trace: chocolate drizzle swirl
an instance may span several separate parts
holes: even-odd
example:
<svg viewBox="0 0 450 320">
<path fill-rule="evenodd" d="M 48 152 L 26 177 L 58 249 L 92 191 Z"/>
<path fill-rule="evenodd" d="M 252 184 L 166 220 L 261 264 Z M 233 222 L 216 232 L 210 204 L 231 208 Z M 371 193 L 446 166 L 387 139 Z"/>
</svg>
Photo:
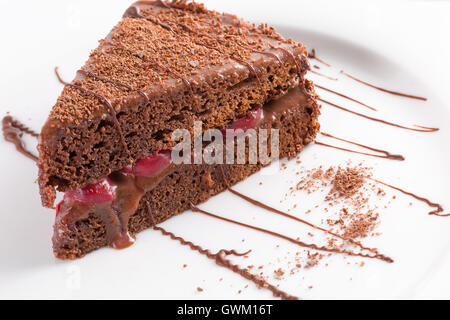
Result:
<svg viewBox="0 0 450 320">
<path fill-rule="evenodd" d="M 314 59 L 327 66 L 327 67 L 331 67 L 331 65 L 324 61 L 318 58 L 316 54 L 316 50 L 314 49 L 312 49 L 310 53 L 309 52 L 308 56 L 310 59 Z"/>
<path fill-rule="evenodd" d="M 330 248 L 313 244 L 309 244 L 270 230 L 250 225 L 237 221 L 216 215 L 212 213 L 202 210 L 196 207 L 192 206 L 191 209 L 194 212 L 199 213 L 224 221 L 244 227 L 250 229 L 258 231 L 278 238 L 286 240 L 301 247 L 308 248 L 320 251 L 335 253 L 346 254 L 350 256 L 357 256 L 365 258 L 369 258 L 374 259 L 374 258 L 383 260 L 387 262 L 393 262 L 393 260 L 389 258 L 379 255 L 376 256 L 353 252 L 349 250 L 334 248 Z"/>
<path fill-rule="evenodd" d="M 332 77 L 316 71 L 312 70 L 310 70 L 310 72 L 317 75 L 333 81 L 337 81 L 338 79 L 339 78 Z"/>
<path fill-rule="evenodd" d="M 336 91 L 326 88 L 317 84 L 315 84 L 315 87 L 329 92 L 344 98 L 348 100 L 352 101 L 361 105 L 365 107 L 374 111 L 378 111 L 378 110 L 362 102 L 345 95 Z"/>
<path fill-rule="evenodd" d="M 404 194 L 412 197 L 420 201 L 424 202 L 430 206 L 436 208 L 436 210 L 430 212 L 427 214 L 442 217 L 450 217 L 450 214 L 439 214 L 444 211 L 442 205 L 435 203 L 432 202 L 428 199 L 406 191 L 402 189 L 388 184 L 375 179 L 369 178 L 371 180 L 383 185 L 400 192 Z"/>
<path fill-rule="evenodd" d="M 243 253 L 238 253 L 234 250 L 227 250 L 223 249 L 216 253 L 215 254 L 210 251 L 203 248 L 172 233 L 167 231 L 163 228 L 157 226 L 153 217 L 149 203 L 147 202 L 147 207 L 150 219 L 154 225 L 153 228 L 156 231 L 160 231 L 163 235 L 167 236 L 185 246 L 188 246 L 191 250 L 196 251 L 210 259 L 215 261 L 216 264 L 230 270 L 244 278 L 252 282 L 259 287 L 267 289 L 273 293 L 274 297 L 278 297 L 284 300 L 298 300 L 298 298 L 287 293 L 268 283 L 262 278 L 257 275 L 253 274 L 246 269 L 245 270 L 224 257 L 229 255 L 240 256 L 247 256 L 251 251 Z"/>
<path fill-rule="evenodd" d="M 322 135 L 331 138 L 348 143 L 367 149 L 376 152 L 382 153 L 385 155 L 379 155 L 367 153 L 360 152 L 352 150 L 334 146 L 327 144 L 321 142 L 315 141 L 315 144 L 336 149 L 353 153 L 375 157 L 388 159 L 393 160 L 404 161 L 405 159 L 402 155 L 398 155 L 389 153 L 389 152 L 384 150 L 378 149 L 364 145 L 344 139 L 336 137 L 332 135 L 327 133 L 321 132 Z"/>
<path fill-rule="evenodd" d="M 348 242 L 357 246 L 363 250 L 367 250 L 375 254 L 371 256 L 367 255 L 363 255 L 347 251 L 346 250 L 341 252 L 335 251 L 335 252 L 361 256 L 369 258 L 379 259 L 391 263 L 394 261 L 391 258 L 378 253 L 378 250 L 375 248 L 369 248 L 364 246 L 359 242 L 349 238 L 340 235 L 304 220 L 271 207 L 238 192 L 232 189 L 227 179 L 222 165 L 219 165 L 223 180 L 226 186 L 228 191 L 246 201 L 254 205 L 266 210 L 285 217 L 296 221 L 318 230 L 347 242 Z M 325 251 L 329 251 L 329 248 L 325 248 Z"/>
<path fill-rule="evenodd" d="M 31 152 L 25 148 L 25 145 L 22 139 L 21 139 L 24 133 L 28 134 L 34 137 L 38 137 L 40 135 L 15 119 L 11 116 L 5 116 L 2 121 L 2 127 L 4 139 L 9 142 L 15 145 L 17 151 L 34 161 L 37 163 L 38 157 Z"/>
<path fill-rule="evenodd" d="M 422 129 L 413 128 L 404 126 L 390 122 L 372 117 L 353 111 L 323 99 L 319 98 L 318 100 L 327 104 L 331 106 L 347 112 L 367 119 L 370 120 L 399 128 L 412 131 L 421 132 L 426 132 L 426 133 L 439 131 L 439 128 L 433 128 L 414 125 L 417 127 Z"/>
<path fill-rule="evenodd" d="M 389 93 L 390 94 L 399 96 L 418 100 L 427 101 L 428 99 L 423 97 L 407 94 L 386 89 L 376 86 L 365 81 L 359 79 L 341 70 L 341 73 L 345 75 L 347 77 L 360 83 L 365 85 L 383 92 Z"/>
</svg>

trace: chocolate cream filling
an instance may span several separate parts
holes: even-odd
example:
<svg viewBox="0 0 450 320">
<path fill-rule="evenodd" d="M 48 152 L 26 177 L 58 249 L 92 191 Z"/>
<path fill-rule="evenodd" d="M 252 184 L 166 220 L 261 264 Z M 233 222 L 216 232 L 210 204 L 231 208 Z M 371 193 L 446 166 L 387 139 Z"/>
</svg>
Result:
<svg viewBox="0 0 450 320">
<path fill-rule="evenodd" d="M 82 189 L 66 193 L 63 201 L 58 204 L 55 225 L 55 236 L 57 236 L 58 230 L 64 227 L 89 218 L 90 213 L 96 215 L 105 225 L 107 241 L 110 247 L 118 249 L 127 248 L 135 242 L 135 237 L 128 231 L 128 224 L 130 217 L 134 215 L 143 196 L 158 186 L 164 178 L 174 172 L 178 166 L 171 162 L 168 152 L 154 157 L 161 157 L 163 162 L 158 165 L 158 170 L 148 175 L 144 174 L 133 168 L 125 168 L 121 171 L 115 172 L 97 185 L 88 186 Z M 251 113 L 259 116 L 258 121 L 247 121 L 257 128 L 264 122 L 270 123 L 280 115 L 310 103 L 310 98 L 300 87 L 295 87 L 277 99 L 263 106 L 262 111 Z M 242 120 L 237 118 L 230 126 Z M 92 193 L 97 193 L 101 196 L 96 196 Z"/>
</svg>

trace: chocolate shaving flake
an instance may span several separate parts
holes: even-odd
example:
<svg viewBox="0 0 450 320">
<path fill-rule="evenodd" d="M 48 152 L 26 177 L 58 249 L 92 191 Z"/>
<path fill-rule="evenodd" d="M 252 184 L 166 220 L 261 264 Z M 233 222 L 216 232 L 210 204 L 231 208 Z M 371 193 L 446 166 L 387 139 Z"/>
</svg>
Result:
<svg viewBox="0 0 450 320">
<path fill-rule="evenodd" d="M 367 174 L 367 168 L 361 168 L 357 167 L 349 168 L 351 167 L 343 168 L 339 167 L 333 178 L 331 182 L 332 188 L 330 192 L 330 196 L 333 195 L 340 197 L 349 198 L 356 194 L 361 188 L 364 185 Z"/>
<path fill-rule="evenodd" d="M 366 182 L 372 176 L 371 169 L 360 164 L 352 167 L 350 162 L 345 166 L 330 167 L 327 169 L 320 167 L 309 170 L 305 170 L 300 172 L 303 177 L 291 191 L 300 190 L 309 194 L 326 188 L 330 189 L 324 200 L 327 202 L 327 207 L 323 208 L 325 213 L 334 212 L 334 214 L 323 221 L 335 230 L 338 230 L 343 237 L 354 240 L 364 238 L 373 235 L 374 230 L 378 224 L 379 214 L 376 208 L 369 208 L 369 190 L 379 199 L 387 195 L 381 188 Z M 334 239 L 328 239 L 328 243 L 330 247 L 339 247 Z M 310 260 L 306 267 L 311 267 L 313 263 L 313 259 Z M 335 207 L 341 207 L 337 210 L 331 210 Z"/>
</svg>

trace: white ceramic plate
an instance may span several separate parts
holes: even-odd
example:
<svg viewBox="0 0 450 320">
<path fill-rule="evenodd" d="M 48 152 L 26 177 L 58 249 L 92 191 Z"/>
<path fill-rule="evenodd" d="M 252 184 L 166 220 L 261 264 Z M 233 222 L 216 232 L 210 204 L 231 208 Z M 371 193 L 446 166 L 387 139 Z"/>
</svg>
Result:
<svg viewBox="0 0 450 320">
<path fill-rule="evenodd" d="M 290 1 L 206 1 L 209 7 L 236 13 L 252 21 L 263 21 L 277 25 L 280 32 L 317 49 L 320 57 L 332 64 L 332 68 L 321 67 L 320 72 L 340 78 L 337 82 L 313 75 L 309 76 L 318 83 L 361 100 L 379 109 L 378 114 L 333 95 L 322 92 L 323 97 L 356 111 L 407 125 L 417 124 L 442 128 L 438 133 L 421 133 L 411 132 L 369 121 L 324 105 L 321 121 L 324 131 L 404 155 L 407 161 L 398 162 L 355 155 L 314 145 L 308 147 L 301 155 L 302 165 L 307 168 L 343 164 L 348 160 L 373 166 L 376 177 L 432 199 L 450 208 L 446 187 L 450 176 L 448 139 L 449 109 L 445 104 L 450 96 L 444 90 L 449 83 L 439 69 L 449 70 L 449 62 L 443 59 L 449 52 L 448 44 L 439 43 L 440 28 L 448 28 L 448 23 L 440 19 L 450 12 L 448 6 L 416 2 L 377 3 L 321 1 L 296 5 Z M 202 256 L 151 230 L 139 234 L 137 243 L 125 251 L 102 249 L 78 261 L 57 261 L 50 250 L 54 212 L 41 207 L 36 181 L 37 170 L 31 162 L 15 152 L 10 144 L 0 142 L 2 173 L 0 188 L 2 206 L 0 217 L 0 298 L 43 298 L 234 299 L 270 299 L 271 295 Z M 364 241 L 395 259 L 393 265 L 368 259 L 360 268 L 361 258 L 334 256 L 323 261 L 317 267 L 284 277 L 283 281 L 273 280 L 273 271 L 281 267 L 285 269 L 300 248 L 290 243 L 190 212 L 174 218 L 163 224 L 165 228 L 214 251 L 224 248 L 253 251 L 249 258 L 232 258 L 241 265 L 265 265 L 264 273 L 283 289 L 302 298 L 449 298 L 450 278 L 445 271 L 450 262 L 450 219 L 430 217 L 426 205 L 387 189 L 387 197 L 398 196 L 387 209 L 380 209 L 380 236 Z M 2 35 L 0 94 L 0 114 L 11 113 L 34 128 L 40 128 L 61 89 L 53 74 L 53 66 L 59 65 L 65 78 L 70 78 L 86 58 L 87 54 L 117 21 L 128 5 L 128 1 L 30 1 L 0 1 L 0 30 L 10 30 Z M 313 209 L 307 218 L 319 224 L 327 215 L 323 210 L 323 195 L 309 196 L 300 192 L 280 203 L 287 191 L 296 183 L 299 166 L 292 160 L 283 171 L 269 168 L 239 184 L 236 189 L 274 206 L 304 218 L 306 210 Z M 251 206 L 228 193 L 223 193 L 201 206 L 218 214 L 312 241 L 319 241 L 323 235 L 298 224 Z M 427 103 L 382 93 L 349 80 L 338 73 L 342 69 L 381 86 L 428 97 Z M 440 50 L 429 50 L 426 61 L 417 37 L 427 34 L 424 43 Z M 418 17 L 427 17 L 420 26 L 411 23 Z M 307 232 L 314 232 L 314 238 L 307 238 Z"/>
</svg>

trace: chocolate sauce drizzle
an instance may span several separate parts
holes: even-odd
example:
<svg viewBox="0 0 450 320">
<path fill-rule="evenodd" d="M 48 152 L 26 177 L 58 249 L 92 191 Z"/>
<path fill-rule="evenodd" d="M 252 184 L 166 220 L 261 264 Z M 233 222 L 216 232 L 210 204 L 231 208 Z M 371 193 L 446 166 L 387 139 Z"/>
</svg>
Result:
<svg viewBox="0 0 450 320">
<path fill-rule="evenodd" d="M 241 59 L 234 57 L 236 56 L 231 56 L 231 58 L 240 64 L 241 64 L 247 67 L 250 72 L 257 80 L 260 86 L 262 87 L 262 81 L 253 65 Z"/>
<path fill-rule="evenodd" d="M 327 133 L 321 132 L 322 135 L 331 138 L 348 143 L 367 149 L 376 152 L 382 153 L 385 155 L 379 155 L 367 153 L 360 152 L 352 150 L 334 146 L 327 144 L 321 142 L 315 141 L 315 144 L 320 145 L 327 147 L 334 148 L 340 150 L 358 154 L 387 159 L 394 160 L 403 161 L 406 159 L 401 155 L 392 154 L 389 152 L 384 150 L 378 149 L 364 145 L 344 139 L 336 137 L 332 135 Z"/>
<path fill-rule="evenodd" d="M 271 291 L 274 297 L 278 297 L 284 300 L 298 300 L 298 298 L 287 293 L 268 283 L 263 279 L 257 275 L 251 273 L 246 269 L 244 269 L 234 264 L 229 260 L 224 257 L 227 256 L 232 255 L 240 257 L 248 255 L 251 251 L 243 253 L 239 253 L 234 250 L 227 250 L 223 249 L 216 253 L 215 254 L 210 251 L 182 238 L 177 236 L 161 227 L 157 226 L 152 214 L 150 206 L 148 202 L 146 202 L 150 219 L 153 225 L 153 229 L 156 231 L 160 231 L 164 236 L 167 236 L 185 246 L 188 246 L 191 250 L 196 251 L 210 259 L 215 261 L 216 264 L 230 270 L 244 278 L 252 282 L 259 287 L 267 289 Z"/>
<path fill-rule="evenodd" d="M 378 90 L 384 92 L 395 95 L 404 97 L 418 100 L 427 101 L 428 99 L 423 97 L 406 94 L 386 89 L 376 86 L 364 81 L 357 78 L 341 70 L 341 73 L 348 77 L 349 78 L 358 82 L 365 85 Z"/>
<path fill-rule="evenodd" d="M 299 79 L 302 79 L 303 77 L 302 70 L 299 63 L 297 59 L 293 54 L 293 53 L 286 49 L 282 47 L 272 47 L 272 49 L 275 49 L 280 50 L 284 52 L 295 62 L 298 72 Z"/>
<path fill-rule="evenodd" d="M 38 137 L 40 135 L 12 117 L 8 115 L 3 118 L 2 123 L 2 128 L 4 139 L 9 142 L 15 145 L 17 151 L 32 160 L 36 162 L 38 161 L 38 157 L 31 152 L 25 148 L 25 144 L 22 139 L 21 139 L 24 133 L 30 135 L 34 137 Z"/>
<path fill-rule="evenodd" d="M 315 87 L 329 92 L 344 98 L 359 104 L 365 107 L 374 111 L 378 111 L 378 110 L 362 102 L 345 95 L 336 91 L 326 88 L 317 84 L 315 84 Z"/>
<path fill-rule="evenodd" d="M 316 50 L 314 49 L 312 49 L 310 53 L 309 52 L 308 56 L 310 59 L 314 59 L 325 65 L 329 67 L 331 67 L 331 65 L 322 60 L 318 58 L 316 54 Z"/>
<path fill-rule="evenodd" d="M 427 214 L 442 217 L 450 217 L 450 214 L 439 214 L 444 211 L 442 205 L 435 203 L 432 202 L 428 199 L 406 191 L 402 189 L 388 184 L 372 178 L 367 178 L 369 179 L 383 185 L 395 190 L 396 190 L 404 194 L 412 197 L 420 201 L 424 202 L 430 206 L 436 208 L 436 210 L 430 212 Z"/>
<path fill-rule="evenodd" d="M 272 52 L 267 52 L 255 50 L 252 50 L 252 52 L 263 55 L 266 55 L 272 57 L 276 59 L 281 66 L 282 62 L 279 56 L 275 54 Z"/>
<path fill-rule="evenodd" d="M 222 165 L 219 165 L 223 180 L 226 186 L 228 191 L 246 201 L 254 205 L 266 210 L 285 217 L 294 220 L 318 230 L 347 242 L 351 243 L 357 246 L 363 250 L 367 250 L 375 254 L 372 256 L 357 254 L 356 255 L 365 256 L 363 257 L 378 259 L 391 263 L 393 262 L 393 259 L 382 254 L 379 254 L 377 248 L 369 248 L 364 246 L 359 242 L 349 238 L 340 235 L 316 225 L 313 224 L 307 221 L 286 213 L 271 207 L 265 204 L 251 198 L 236 191 L 232 189 L 227 179 Z M 340 252 L 345 253 L 350 255 L 354 255 L 356 253 L 345 251 Z M 325 251 L 330 250 L 328 247 Z"/>
<path fill-rule="evenodd" d="M 312 70 L 308 70 L 312 73 L 325 78 L 333 81 L 337 81 L 338 79 L 339 78 L 332 77 L 319 72 Z"/>
<path fill-rule="evenodd" d="M 309 244 L 270 230 L 250 225 L 237 221 L 216 215 L 212 213 L 205 211 L 191 205 L 191 210 L 194 212 L 209 216 L 213 218 L 217 219 L 237 225 L 250 229 L 258 231 L 278 238 L 286 240 L 299 246 L 316 250 L 321 251 L 333 253 L 346 254 L 350 256 L 357 256 L 365 258 L 378 259 L 383 260 L 387 262 L 393 262 L 393 260 L 387 257 L 380 255 L 375 256 L 366 254 L 353 252 L 349 250 L 334 248 L 330 248 L 313 244 Z"/>
<path fill-rule="evenodd" d="M 131 154 L 125 139 L 125 137 L 119 121 L 117 117 L 117 114 L 110 100 L 106 98 L 106 97 L 88 89 L 86 89 L 80 86 L 75 84 L 69 83 L 63 80 L 58 71 L 58 67 L 55 67 L 54 71 L 59 82 L 64 85 L 74 88 L 86 94 L 91 95 L 95 97 L 101 101 L 106 106 L 107 106 L 113 119 L 113 121 L 119 134 L 122 145 L 127 154 L 131 157 Z"/>
<path fill-rule="evenodd" d="M 375 118 L 356 112 L 345 108 L 333 103 L 320 98 L 318 100 L 336 108 L 356 115 L 367 119 L 385 124 L 407 130 L 419 132 L 428 132 L 426 133 L 439 131 L 439 128 L 433 128 L 414 125 L 417 127 L 422 129 L 413 128 L 404 126 L 390 122 L 383 120 Z"/>
</svg>

